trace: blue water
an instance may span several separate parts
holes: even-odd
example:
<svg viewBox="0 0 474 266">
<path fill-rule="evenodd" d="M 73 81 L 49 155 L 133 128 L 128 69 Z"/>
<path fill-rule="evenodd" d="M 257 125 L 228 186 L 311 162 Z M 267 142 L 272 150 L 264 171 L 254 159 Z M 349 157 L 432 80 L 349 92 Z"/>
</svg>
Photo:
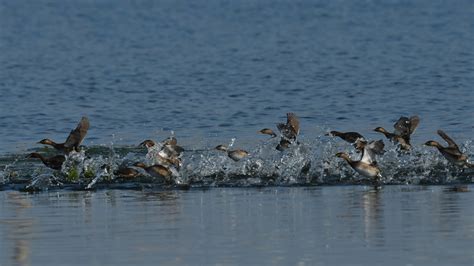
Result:
<svg viewBox="0 0 474 266">
<path fill-rule="evenodd" d="M 255 131 L 283 120 L 286 112 L 294 111 L 302 118 L 302 135 L 312 138 L 320 134 L 319 127 L 361 131 L 367 134 L 376 126 L 390 127 L 400 115 L 418 114 L 423 120 L 414 138 L 420 142 L 434 136 L 437 129 L 442 128 L 465 139 L 472 139 L 474 120 L 473 90 L 474 76 L 473 1 L 348 1 L 21 1 L 15 1 L 0 1 L 0 47 L 3 51 L 0 56 L 0 149 L 4 152 L 19 152 L 32 146 L 34 142 L 47 137 L 62 140 L 83 114 L 89 116 L 92 126 L 85 144 L 105 144 L 112 141 L 112 133 L 123 144 L 136 144 L 149 137 L 167 137 L 171 129 L 188 144 L 204 145 L 214 138 L 218 140 L 239 137 L 243 144 L 252 144 Z"/>
<path fill-rule="evenodd" d="M 429 139 L 441 140 L 435 130 L 442 129 L 455 139 L 472 161 L 474 157 L 473 135 L 474 131 L 474 2 L 469 0 L 301 1 L 144 1 L 107 0 L 93 1 L 0 0 L 0 211 L 0 265 L 133 264 L 202 265 L 340 265 L 345 264 L 372 265 L 474 265 L 474 219 L 472 206 L 473 172 L 451 168 L 436 150 L 421 145 Z M 189 191 L 167 190 L 149 183 L 137 182 L 122 184 L 99 183 L 97 191 L 81 191 L 89 181 L 63 185 L 41 185 L 39 194 L 20 193 L 30 181 L 49 182 L 52 172 L 36 161 L 23 159 L 26 152 L 37 151 L 54 154 L 35 143 L 45 137 L 62 141 L 82 116 L 89 116 L 91 127 L 84 142 L 89 163 L 97 169 L 105 162 L 120 163 L 144 159 L 146 152 L 135 147 L 145 139 L 161 140 L 174 133 L 185 150 L 182 174 L 189 182 L 196 181 Z M 350 150 L 350 146 L 323 136 L 329 130 L 358 131 L 371 140 L 384 137 L 372 130 L 379 125 L 391 130 L 394 122 L 401 116 L 420 115 L 421 123 L 412 138 L 416 155 L 399 156 L 386 140 L 387 153 L 379 162 L 387 185 L 381 191 L 360 185 L 360 177 L 333 155 L 339 151 Z M 286 112 L 295 112 L 301 119 L 301 148 L 284 153 L 275 152 L 275 142 L 257 134 L 257 130 L 284 121 Z M 251 151 L 250 159 L 237 163 L 210 149 L 234 138 L 236 147 Z M 448 187 L 465 183 L 470 193 L 450 192 Z M 312 160 L 308 176 L 298 176 L 306 159 Z"/>
<path fill-rule="evenodd" d="M 4 265 L 211 265 L 472 265 L 474 261 L 474 212 L 472 207 L 473 193 L 459 193 L 449 192 L 440 187 L 403 187 L 391 186 L 376 192 L 369 188 L 348 186 L 350 187 L 235 189 L 192 190 L 187 192 L 165 191 L 117 191 L 44 193 L 31 195 L 8 192 L 0 194 L 0 262 Z"/>
</svg>

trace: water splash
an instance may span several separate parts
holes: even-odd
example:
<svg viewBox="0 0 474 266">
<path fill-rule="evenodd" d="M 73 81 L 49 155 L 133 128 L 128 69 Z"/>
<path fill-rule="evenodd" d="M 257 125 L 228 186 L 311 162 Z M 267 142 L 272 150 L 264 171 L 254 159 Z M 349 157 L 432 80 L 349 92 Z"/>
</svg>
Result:
<svg viewBox="0 0 474 266">
<path fill-rule="evenodd" d="M 266 139 L 257 143 L 252 149 L 248 149 L 249 156 L 237 162 L 233 161 L 227 155 L 212 148 L 204 149 L 186 149 L 181 158 L 182 162 L 180 169 L 170 167 L 173 183 L 164 185 L 217 186 L 256 186 L 348 184 L 371 184 L 372 181 L 357 174 L 340 158 L 335 157 L 336 152 L 347 151 L 354 160 L 360 157 L 350 144 L 322 136 L 318 136 L 308 141 L 300 139 L 300 145 L 292 145 L 286 150 L 282 152 L 275 149 L 279 139 Z M 61 171 L 54 171 L 45 167 L 38 162 L 24 161 L 22 154 L 1 158 L 3 169 L 0 173 L 3 188 L 7 188 L 14 184 L 26 183 L 23 188 L 38 190 L 72 186 L 76 188 L 91 189 L 98 187 L 117 186 L 129 187 L 130 182 L 139 186 L 148 185 L 164 186 L 161 182 L 147 176 L 145 172 L 137 169 L 141 174 L 133 179 L 120 178 L 114 174 L 119 168 L 132 167 L 134 162 L 144 161 L 148 165 L 155 164 L 163 144 L 159 143 L 146 151 L 142 148 L 114 145 L 114 136 L 109 145 L 94 146 L 82 151 L 68 155 Z M 378 159 L 384 184 L 432 184 L 465 183 L 473 182 L 474 169 L 459 169 L 450 164 L 434 149 L 428 149 L 422 146 L 414 146 L 412 153 L 400 153 L 393 144 L 387 144 L 386 153 Z M 473 146 L 472 140 L 462 144 L 462 149 L 472 156 Z M 233 146 L 238 140 L 234 138 L 230 140 L 229 147 Z M 19 178 L 8 178 L 14 172 Z"/>
</svg>

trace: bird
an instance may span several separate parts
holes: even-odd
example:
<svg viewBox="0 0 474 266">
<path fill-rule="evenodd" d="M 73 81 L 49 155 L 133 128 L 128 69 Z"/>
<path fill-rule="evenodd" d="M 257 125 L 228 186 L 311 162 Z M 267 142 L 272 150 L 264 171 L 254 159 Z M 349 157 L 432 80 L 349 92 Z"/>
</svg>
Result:
<svg viewBox="0 0 474 266">
<path fill-rule="evenodd" d="M 119 167 L 119 169 L 114 172 L 114 175 L 120 178 L 128 179 L 132 179 L 136 177 L 140 174 L 137 170 L 130 167 L 126 167 L 122 166 L 123 167 Z"/>
<path fill-rule="evenodd" d="M 358 139 L 355 143 L 356 149 L 362 153 L 359 161 L 355 161 L 351 159 L 347 153 L 341 152 L 337 153 L 336 156 L 342 158 L 347 161 L 350 166 L 357 172 L 365 177 L 374 178 L 377 180 L 382 177 L 381 176 L 376 159 L 376 155 L 382 155 L 384 152 L 384 144 L 382 140 L 368 142 L 367 140 Z"/>
<path fill-rule="evenodd" d="M 349 143 L 354 144 L 355 144 L 357 140 L 365 140 L 365 139 L 362 135 L 357 132 L 344 132 L 334 131 L 330 131 L 330 132 L 325 135 L 328 136 L 333 136 L 338 137 Z"/>
<path fill-rule="evenodd" d="M 291 143 L 289 140 L 282 138 L 279 143 L 276 147 L 277 150 L 279 151 L 283 151 L 288 148 L 289 148 L 289 147 Z"/>
<path fill-rule="evenodd" d="M 152 165 L 150 166 L 146 166 L 145 164 L 141 162 L 136 162 L 138 163 L 133 164 L 133 166 L 141 168 L 145 170 L 150 176 L 158 178 L 163 178 L 167 181 L 171 181 L 172 172 L 170 169 L 164 166 L 157 164 Z"/>
<path fill-rule="evenodd" d="M 281 134 L 282 135 L 279 143 L 276 148 L 277 150 L 282 151 L 288 148 L 291 143 L 295 142 L 300 130 L 300 126 L 298 117 L 293 113 L 287 113 L 287 120 L 286 124 L 282 123 L 277 123 L 277 127 Z"/>
<path fill-rule="evenodd" d="M 27 158 L 39 158 L 43 163 L 43 164 L 52 169 L 57 170 L 61 170 L 62 168 L 63 163 L 65 162 L 66 158 L 64 155 L 58 155 L 50 157 L 45 157 L 42 155 L 38 153 L 31 153 L 27 155 Z"/>
<path fill-rule="evenodd" d="M 173 165 L 178 171 L 181 166 L 181 156 L 184 150 L 183 148 L 177 145 L 177 141 L 175 137 L 171 137 L 164 140 L 158 144 L 152 140 L 146 140 L 139 144 L 139 146 L 143 146 L 147 148 L 148 153 L 153 152 L 155 158 L 160 165 L 167 166 Z"/>
<path fill-rule="evenodd" d="M 246 151 L 241 149 L 231 150 L 229 150 L 227 146 L 223 145 L 219 145 L 214 148 L 217 150 L 227 152 L 228 157 L 235 161 L 238 161 L 244 158 L 250 154 Z"/>
<path fill-rule="evenodd" d="M 268 128 L 264 128 L 265 129 L 261 129 L 259 132 L 258 130 L 258 133 L 265 134 L 271 136 L 271 138 L 273 138 L 277 137 L 277 136 L 276 132 L 275 134 L 273 130 Z"/>
<path fill-rule="evenodd" d="M 182 146 L 177 145 L 177 139 L 173 136 L 163 140 L 161 143 L 167 151 L 169 153 L 171 153 L 176 156 L 180 156 L 183 151 L 184 153 L 184 148 L 180 147 Z"/>
<path fill-rule="evenodd" d="M 162 146 L 159 149 L 162 154 L 163 157 L 172 157 L 170 156 L 176 157 L 180 156 L 184 151 L 184 150 L 185 149 L 178 145 L 177 146 L 177 142 L 176 138 L 172 137 L 166 139 L 159 143 Z M 139 146 L 146 147 L 149 152 L 151 150 L 149 149 L 153 149 L 158 145 L 155 141 L 147 139 L 139 144 Z"/>
<path fill-rule="evenodd" d="M 156 145 L 155 141 L 147 139 L 148 140 L 145 140 L 138 145 L 141 147 L 147 147 L 145 148 L 149 149 L 155 146 Z"/>
<path fill-rule="evenodd" d="M 441 145 L 441 144 L 435 141 L 431 140 L 426 142 L 425 145 L 428 146 L 436 147 L 439 151 L 448 161 L 457 166 L 461 167 L 470 168 L 474 168 L 474 164 L 469 163 L 467 155 L 463 154 L 460 150 L 457 144 L 442 130 L 438 130 L 437 132 L 448 144 L 447 148 Z"/>
<path fill-rule="evenodd" d="M 382 176 L 381 177 L 381 172 L 377 165 L 372 163 L 368 163 L 362 160 L 356 161 L 352 160 L 347 153 L 343 152 L 339 152 L 335 155 L 345 160 L 354 170 L 363 176 L 377 180 L 379 180 Z"/>
<path fill-rule="evenodd" d="M 53 147 L 57 150 L 67 154 L 74 150 L 75 151 L 79 151 L 79 146 L 85 137 L 89 128 L 89 121 L 87 117 L 82 117 L 76 128 L 72 130 L 64 143 L 57 143 L 49 139 L 44 139 L 38 142 L 40 144 L 49 145 Z"/>
<path fill-rule="evenodd" d="M 413 116 L 409 118 L 402 116 L 394 125 L 395 130 L 392 134 L 382 127 L 378 127 L 373 130 L 379 132 L 385 135 L 387 139 L 391 140 L 394 143 L 398 143 L 400 150 L 405 151 L 411 150 L 410 137 L 414 132 L 419 125 L 420 119 L 418 116 Z"/>
</svg>

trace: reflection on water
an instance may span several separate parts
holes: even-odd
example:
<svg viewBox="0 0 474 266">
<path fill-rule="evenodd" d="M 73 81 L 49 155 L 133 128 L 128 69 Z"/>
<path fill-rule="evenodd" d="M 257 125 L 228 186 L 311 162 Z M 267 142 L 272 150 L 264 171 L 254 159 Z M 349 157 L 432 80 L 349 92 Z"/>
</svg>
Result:
<svg viewBox="0 0 474 266">
<path fill-rule="evenodd" d="M 364 237 L 366 242 L 368 246 L 373 245 L 380 246 L 384 246 L 384 225 L 383 206 L 381 206 L 381 193 L 379 188 L 375 188 L 365 192 L 362 197 L 363 204 L 364 230 Z"/>
<path fill-rule="evenodd" d="M 30 253 L 31 240 L 35 223 L 34 219 L 30 218 L 26 211 L 32 207 L 30 200 L 19 193 L 15 192 L 6 192 L 6 202 L 8 205 L 9 210 L 13 212 L 13 217 L 7 217 L 2 215 L 0 221 L 0 226 L 5 227 L 6 236 L 1 241 L 12 245 L 6 250 L 5 254 L 11 254 L 11 261 L 16 265 L 30 265 Z M 1 214 L 4 214 L 3 210 Z"/>
<path fill-rule="evenodd" d="M 225 264 L 290 265 L 298 264 L 302 265 L 377 264 L 427 264 L 431 265 L 462 264 L 473 265 L 474 213 L 472 206 L 474 194 L 453 192 L 442 187 L 388 186 L 378 189 L 360 186 L 341 186 L 341 187 L 234 189 L 222 189 L 175 191 L 146 190 L 142 191 L 109 190 L 93 192 L 63 192 L 31 194 L 23 194 L 16 192 L 0 192 L 0 265 L 53 265 L 76 264 L 101 265 L 105 263 L 120 265 L 152 263 L 172 265 L 194 264 L 205 265 Z"/>
</svg>

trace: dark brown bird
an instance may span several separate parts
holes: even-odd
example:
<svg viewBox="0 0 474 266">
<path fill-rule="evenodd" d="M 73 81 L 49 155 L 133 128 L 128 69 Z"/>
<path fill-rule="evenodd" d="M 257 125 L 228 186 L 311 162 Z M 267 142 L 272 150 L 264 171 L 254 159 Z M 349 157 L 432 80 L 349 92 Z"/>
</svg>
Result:
<svg viewBox="0 0 474 266">
<path fill-rule="evenodd" d="M 140 173 L 135 169 L 128 167 L 120 167 L 119 169 L 114 172 L 114 175 L 120 178 L 128 179 L 132 179 L 138 176 L 139 176 Z"/>
<path fill-rule="evenodd" d="M 411 150 L 410 137 L 419 125 L 420 120 L 418 116 L 413 116 L 409 118 L 401 116 L 394 126 L 395 130 L 393 134 L 382 127 L 378 127 L 374 129 L 374 131 L 382 133 L 390 140 L 394 143 L 398 143 L 401 150 L 407 151 Z"/>
<path fill-rule="evenodd" d="M 150 176 L 158 178 L 163 178 L 167 181 L 171 181 L 172 172 L 167 168 L 161 165 L 155 164 L 156 165 L 146 166 L 144 163 L 138 162 L 133 165 L 133 166 L 141 168 L 145 170 Z"/>
<path fill-rule="evenodd" d="M 296 138 L 299 133 L 300 128 L 299 121 L 298 117 L 293 113 L 287 113 L 287 122 L 286 124 L 280 123 L 277 124 L 277 129 L 281 132 L 283 137 L 289 140 L 296 140 Z"/>
<path fill-rule="evenodd" d="M 287 122 L 286 124 L 280 123 L 276 124 L 278 129 L 282 135 L 280 142 L 277 146 L 276 149 L 280 151 L 282 151 L 288 148 L 291 143 L 295 142 L 300 130 L 300 126 L 298 117 L 293 113 L 287 113 Z"/>
<path fill-rule="evenodd" d="M 271 136 L 271 138 L 273 138 L 277 137 L 277 136 L 276 132 L 275 134 L 273 130 L 268 128 L 263 128 L 265 129 L 260 129 L 262 130 L 258 131 L 259 133 Z"/>
<path fill-rule="evenodd" d="M 244 158 L 250 154 L 246 151 L 241 149 L 232 150 L 228 150 L 228 147 L 224 145 L 219 145 L 215 147 L 216 150 L 223 151 L 227 153 L 228 157 L 235 161 L 238 161 Z"/>
<path fill-rule="evenodd" d="M 62 168 L 62 166 L 66 159 L 64 155 L 58 155 L 51 157 L 45 157 L 42 155 L 38 153 L 32 153 L 28 155 L 27 158 L 38 158 L 42 161 L 44 165 L 52 169 L 57 170 L 61 170 Z"/>
<path fill-rule="evenodd" d="M 473 168 L 474 164 L 469 163 L 467 155 L 463 154 L 460 150 L 457 144 L 442 130 L 438 130 L 437 133 L 448 143 L 448 147 L 444 147 L 439 143 L 435 141 L 431 140 L 424 144 L 428 146 L 436 147 L 443 156 L 450 162 L 455 165 L 462 167 Z"/>
<path fill-rule="evenodd" d="M 79 152 L 79 146 L 85 137 L 89 128 L 89 121 L 87 117 L 82 117 L 76 128 L 72 130 L 64 143 L 57 143 L 49 139 L 44 139 L 38 142 L 38 143 L 52 146 L 56 149 L 66 154 L 74 150 Z"/>
<path fill-rule="evenodd" d="M 365 138 L 360 134 L 356 132 L 344 132 L 334 131 L 330 131 L 330 133 L 325 134 L 328 136 L 335 136 L 340 138 L 347 142 L 352 144 L 356 143 L 357 140 L 365 140 Z"/>
</svg>

